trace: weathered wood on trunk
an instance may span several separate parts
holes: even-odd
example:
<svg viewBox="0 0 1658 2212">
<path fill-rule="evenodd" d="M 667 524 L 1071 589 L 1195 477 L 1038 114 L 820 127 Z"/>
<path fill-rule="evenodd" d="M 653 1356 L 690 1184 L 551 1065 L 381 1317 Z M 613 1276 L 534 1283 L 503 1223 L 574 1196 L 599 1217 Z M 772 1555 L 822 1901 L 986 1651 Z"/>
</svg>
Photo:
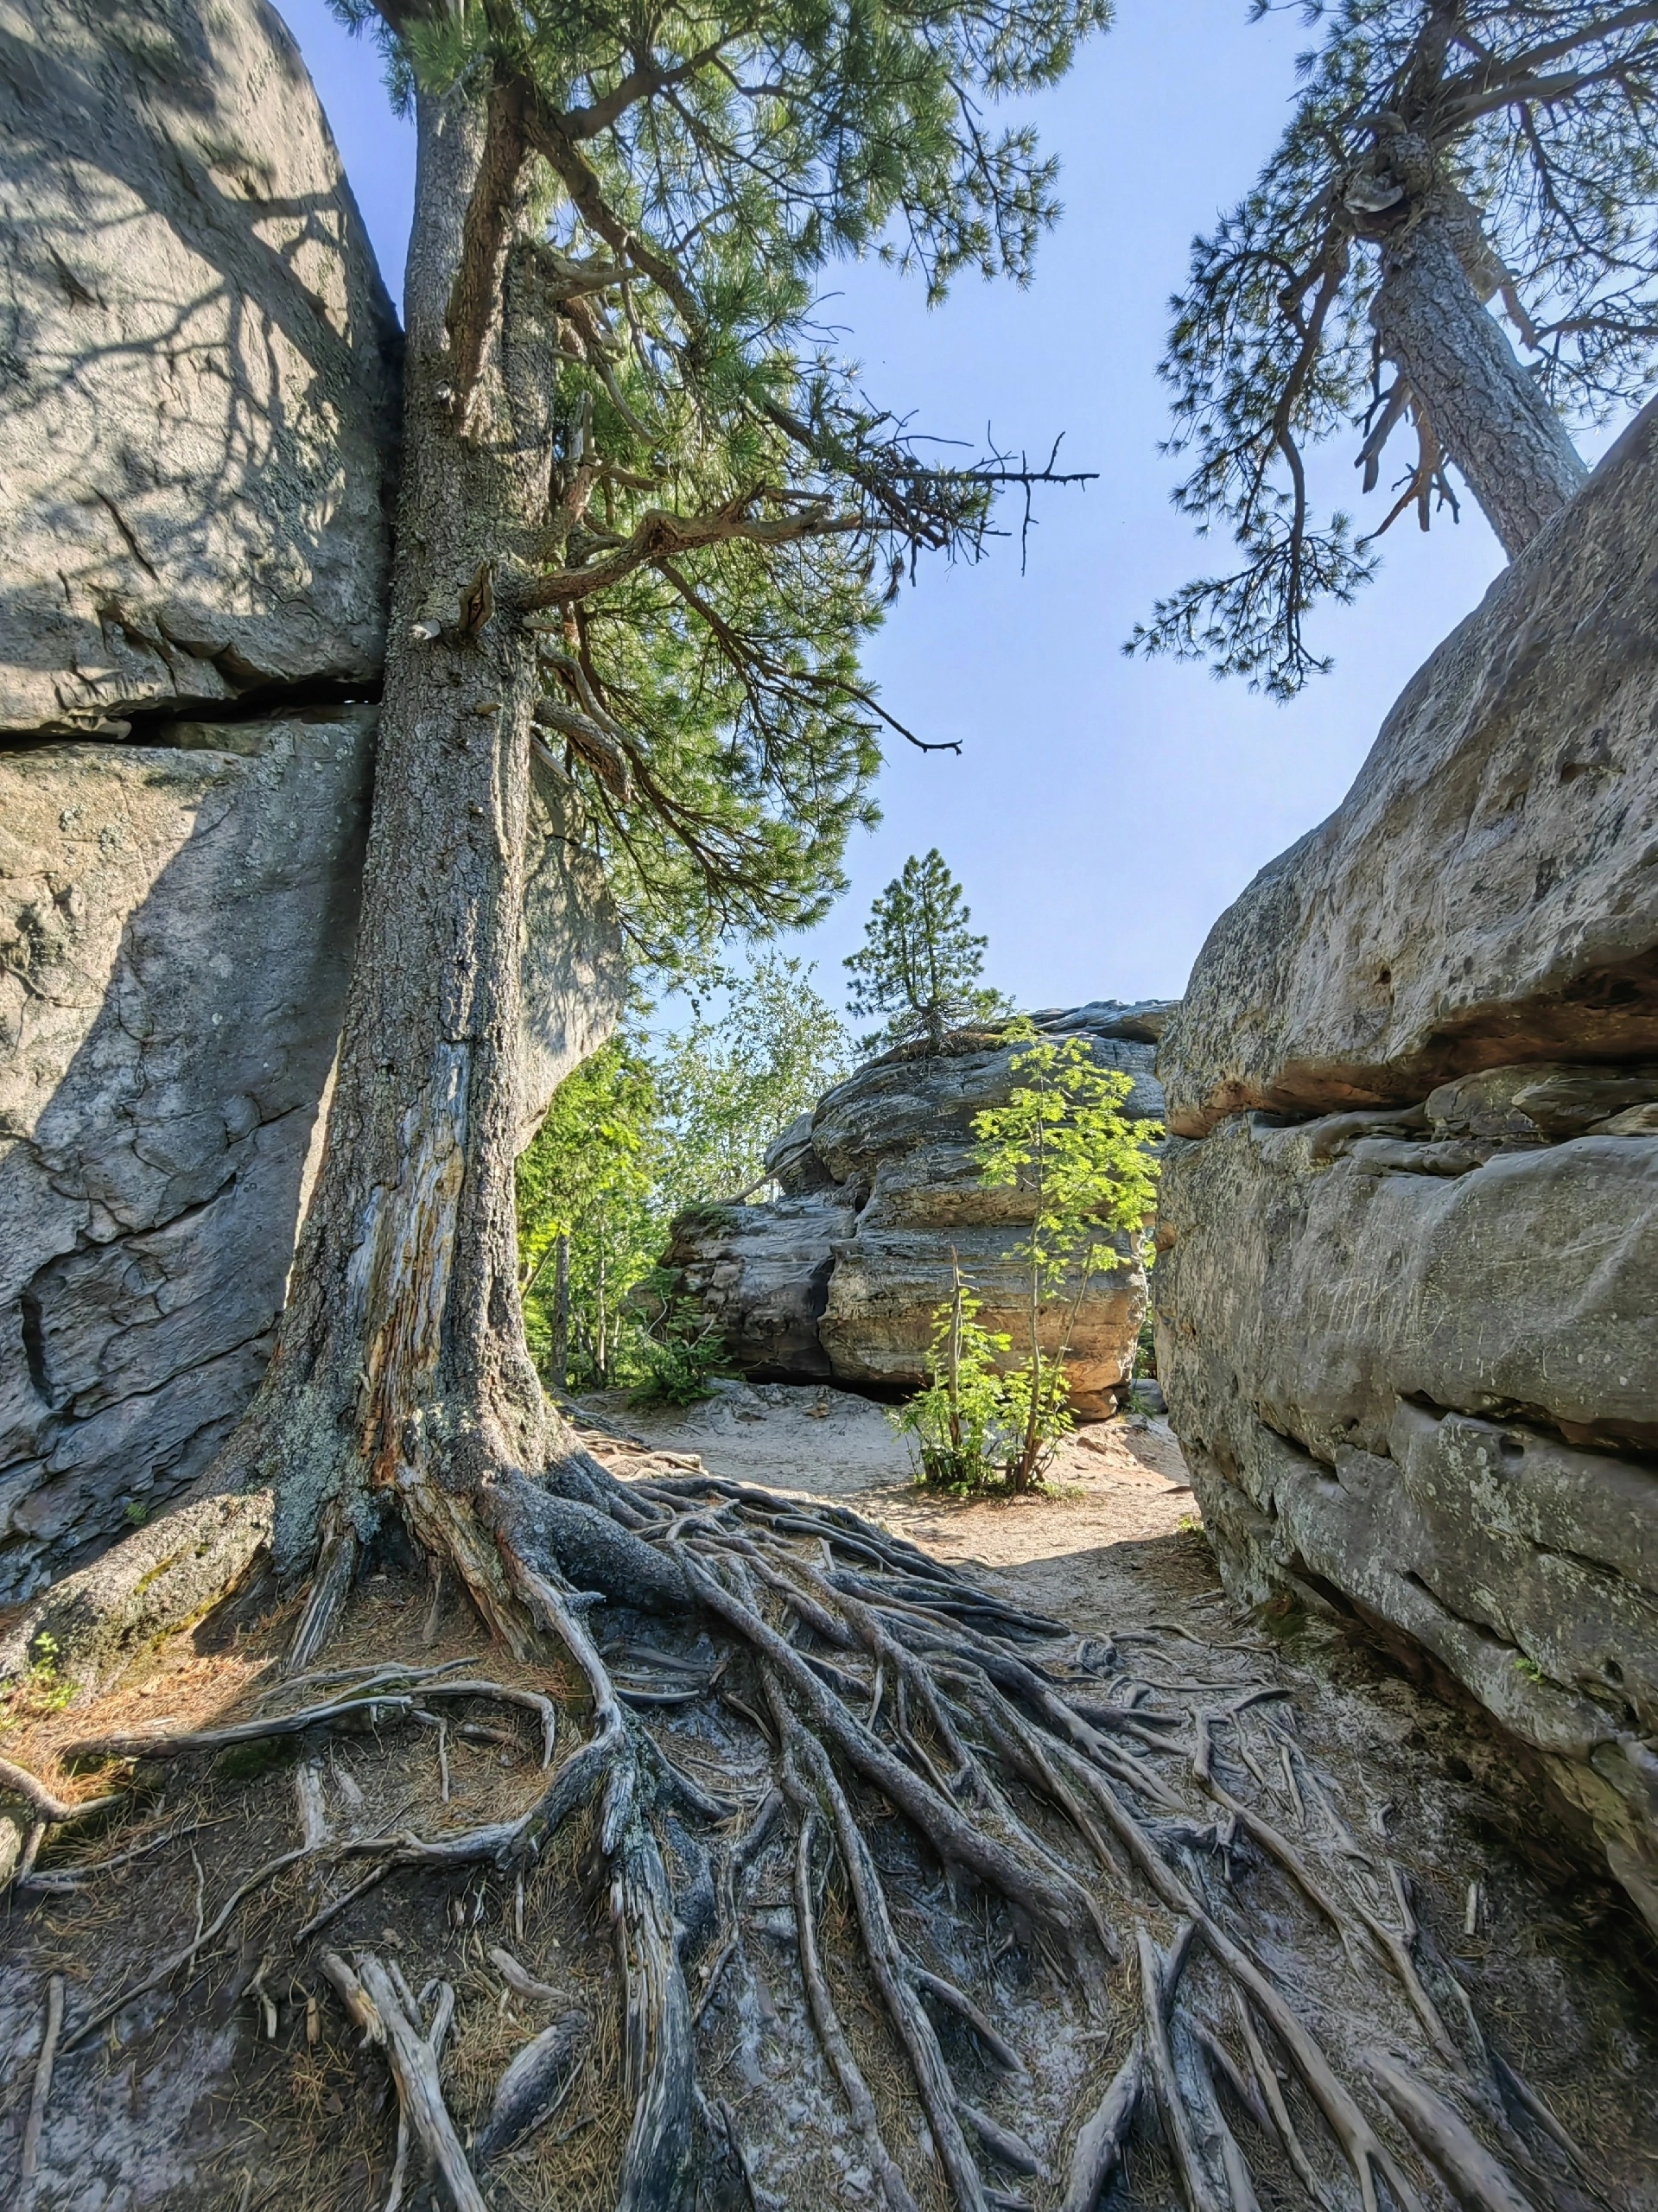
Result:
<svg viewBox="0 0 1658 2212">
<path fill-rule="evenodd" d="M 1449 223 L 1431 211 L 1394 242 L 1384 246 L 1384 275 L 1370 312 L 1382 351 L 1426 408 L 1440 445 L 1461 473 L 1510 559 L 1573 497 L 1586 476 L 1585 465 L 1535 380 L 1527 372 L 1496 321 L 1483 305 L 1458 255 Z"/>
<path fill-rule="evenodd" d="M 276 1562 L 291 1573 L 309 1563 L 319 1533 L 349 1553 L 391 1497 L 419 1539 L 454 1561 L 497 1628 L 512 1610 L 493 1541 L 473 1518 L 469 1494 L 492 1466 L 540 1466 L 549 1440 L 549 1414 L 523 1342 L 513 1193 L 526 826 L 531 791 L 530 717 L 540 692 L 534 638 L 510 612 L 525 550 L 546 523 L 552 482 L 552 337 L 530 288 L 509 265 L 503 310 L 463 425 L 457 420 L 446 315 L 487 129 L 484 105 L 464 88 L 418 100 L 416 206 L 405 294 L 408 327 L 397 559 L 361 926 L 324 1153 L 270 1374 L 243 1432 L 241 1478 L 275 1490 Z"/>
</svg>

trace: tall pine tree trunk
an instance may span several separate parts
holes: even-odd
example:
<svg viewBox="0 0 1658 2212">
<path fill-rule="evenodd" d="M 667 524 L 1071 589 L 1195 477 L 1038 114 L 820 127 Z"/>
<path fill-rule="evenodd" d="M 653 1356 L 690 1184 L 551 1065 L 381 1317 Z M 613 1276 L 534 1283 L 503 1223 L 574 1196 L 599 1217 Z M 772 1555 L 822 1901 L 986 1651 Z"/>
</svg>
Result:
<svg viewBox="0 0 1658 2212">
<path fill-rule="evenodd" d="M 505 1609 L 505 1589 L 490 1543 L 472 1521 L 472 1493 L 492 1468 L 539 1465 L 549 1443 L 547 1409 L 523 1338 L 512 1173 L 519 1094 L 519 997 L 532 709 L 539 693 L 533 634 L 491 607 L 525 537 L 546 520 L 550 470 L 547 348 L 509 269 L 497 363 L 463 436 L 450 397 L 446 316 L 486 133 L 484 105 L 464 88 L 419 101 L 416 202 L 407 282 L 403 448 L 395 582 L 362 921 L 324 1153 L 270 1374 L 245 1426 L 249 1475 L 275 1490 L 276 1564 L 295 1573 L 321 1548 L 325 1566 L 298 1654 L 321 1637 L 358 1545 L 393 1500 L 420 1539 L 453 1555 L 490 1616 Z"/>
<path fill-rule="evenodd" d="M 1585 465 L 1536 382 L 1525 370 L 1496 319 L 1483 308 L 1458 256 L 1449 221 L 1432 209 L 1394 245 L 1384 247 L 1384 276 L 1371 311 L 1382 351 L 1426 408 L 1440 445 L 1463 476 L 1511 559 L 1572 498 L 1586 476 Z"/>
</svg>

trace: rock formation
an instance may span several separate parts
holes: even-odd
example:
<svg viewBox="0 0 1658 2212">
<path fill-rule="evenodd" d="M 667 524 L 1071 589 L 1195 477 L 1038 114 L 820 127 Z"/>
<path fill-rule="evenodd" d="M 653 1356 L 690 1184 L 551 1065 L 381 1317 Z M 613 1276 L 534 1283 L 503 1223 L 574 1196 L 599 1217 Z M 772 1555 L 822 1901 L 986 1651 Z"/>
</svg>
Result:
<svg viewBox="0 0 1658 2212">
<path fill-rule="evenodd" d="M 283 26 L 262 0 L 0 1 L 0 1602 L 22 1596 L 186 1489 L 206 1467 L 259 1379 L 279 1309 L 350 965 L 369 792 L 383 626 L 396 410 L 396 327 L 308 79 Z M 524 1135 L 563 1072 L 600 1039 L 622 986 L 616 932 L 569 844 L 552 778 L 543 779 L 525 939 Z"/>
<path fill-rule="evenodd" d="M 135 710 L 237 700 L 280 685 L 374 683 L 380 666 L 389 550 L 385 512 L 397 423 L 397 326 L 320 107 L 293 40 L 264 0 L 0 0 L 0 728 L 107 733 Z"/>
<path fill-rule="evenodd" d="M 745 1374 L 770 1381 L 826 1377 L 867 1387 L 912 1388 L 924 1380 L 935 1310 L 951 1294 L 952 1252 L 984 1302 L 981 1324 L 1019 1337 L 1025 1325 L 1023 1272 L 1012 1253 L 1030 1220 L 1029 1198 L 1015 1190 L 984 1190 L 973 1156 L 973 1117 L 1008 1098 L 1017 1048 L 981 1033 L 959 1033 L 943 1056 L 905 1048 L 863 1066 L 777 1138 L 765 1157 L 783 1194 L 774 1204 L 716 1205 L 692 1210 L 677 1222 L 667 1262 L 723 1332 L 732 1360 Z M 1145 1274 L 1121 1245 L 1121 1264 L 1092 1281 L 1076 1318 L 1069 1363 L 1074 1405 L 1085 1415 L 1109 1411 L 1129 1373 L 1145 1306 Z M 1126 1111 L 1141 1119 L 1160 1116 L 1163 1101 L 1151 1066 L 1168 1006 L 1108 1001 L 1033 1017 L 1045 1034 L 1086 1037 L 1096 1063 L 1135 1077 Z M 1055 1301 L 1044 1323 L 1057 1349 L 1065 1301 Z"/>
<path fill-rule="evenodd" d="M 1159 1376 L 1229 1584 L 1248 1600 L 1292 1589 L 1354 1611 L 1462 1684 L 1536 1753 L 1649 1921 L 1658 1929 L 1658 412 L 1650 410 L 1406 690 L 1342 807 L 1261 875 L 1212 931 L 1159 1057 L 1171 1126 L 1154 1281 Z"/>
<path fill-rule="evenodd" d="M 349 962 L 367 798 L 374 709 L 359 706 L 179 730 L 171 747 L 54 743 L 0 757 L 0 1211 L 9 1229 L 0 1264 L 0 1592 L 18 1597 L 57 1564 L 178 1492 L 202 1469 L 259 1377 L 283 1291 L 317 1103 L 333 1055 Z"/>
</svg>

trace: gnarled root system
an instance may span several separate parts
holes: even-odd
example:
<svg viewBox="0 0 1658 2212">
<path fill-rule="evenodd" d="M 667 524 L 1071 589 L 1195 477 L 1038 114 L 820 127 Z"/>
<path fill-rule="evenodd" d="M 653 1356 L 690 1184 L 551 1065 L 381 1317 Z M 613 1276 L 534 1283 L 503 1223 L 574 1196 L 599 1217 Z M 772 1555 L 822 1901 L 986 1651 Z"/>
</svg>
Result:
<svg viewBox="0 0 1658 2212">
<path fill-rule="evenodd" d="M 1276 2204 L 1406 2212 L 1583 2212 L 1597 2196 L 1589 2164 L 1536 2095 L 1488 2048 L 1454 1973 L 1426 1941 L 1385 1840 L 1356 1839 L 1298 1740 L 1286 1692 L 1237 1653 L 1154 1633 L 1110 1645 L 1023 1612 L 854 1515 L 657 1466 L 624 1484 L 585 1456 L 548 1488 L 505 1473 L 478 1494 L 469 1542 L 449 1554 L 468 1583 L 491 1541 L 541 1686 L 494 1679 L 488 1665 L 385 1657 L 329 1671 L 316 1607 L 306 1615 L 307 1670 L 282 1678 L 251 1715 L 217 1727 L 86 1738 L 79 1756 L 170 1769 L 295 1740 L 298 1843 L 244 1872 L 217 1906 L 201 1897 L 188 1939 L 124 1985 L 72 1999 L 54 2041 L 58 2079 L 96 2034 L 143 2031 L 163 1989 L 177 2002 L 257 1897 L 265 1900 L 256 2000 L 314 2044 L 321 2007 L 342 2008 L 395 2094 L 375 2202 L 608 2203 L 626 2212 L 857 2204 L 1091 2212 L 1119 2185 L 1125 2202 L 1230 2212 Z M 375 1820 L 331 1765 L 341 1735 L 360 1757 L 365 1732 L 424 1732 L 448 1801 L 457 1747 L 515 1744 L 541 1778 L 505 1817 Z M 436 1883 L 458 1899 L 452 1955 L 417 1992 L 383 1933 L 397 1885 Z M 58 1843 L 16 1878 L 22 1898 L 86 1891 L 137 1852 L 182 1853 L 194 1831 L 176 1825 L 124 1850 Z M 549 1874 L 611 1955 L 608 2000 L 545 1937 Z M 530 2016 L 489 2082 L 449 2070 L 461 2029 L 498 1989 L 499 2019 Z M 584 2183 L 558 2178 L 584 2144 Z"/>
</svg>

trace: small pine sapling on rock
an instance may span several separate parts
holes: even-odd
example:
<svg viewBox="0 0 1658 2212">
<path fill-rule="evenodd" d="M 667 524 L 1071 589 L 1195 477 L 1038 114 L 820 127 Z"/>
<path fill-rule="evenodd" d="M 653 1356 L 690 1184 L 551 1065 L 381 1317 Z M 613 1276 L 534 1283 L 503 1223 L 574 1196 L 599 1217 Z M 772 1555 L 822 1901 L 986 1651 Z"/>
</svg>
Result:
<svg viewBox="0 0 1658 2212">
<path fill-rule="evenodd" d="M 965 1022 L 998 1020 L 1012 1011 L 1007 1000 L 981 982 L 987 939 L 969 931 L 970 916 L 959 887 L 935 847 L 921 860 L 913 855 L 872 906 L 864 948 L 844 962 L 853 978 L 849 1003 L 854 1015 L 887 1015 L 886 1029 L 861 1041 L 872 1052 L 924 1039 L 931 1052 L 942 1052 L 947 1031 Z"/>
</svg>

